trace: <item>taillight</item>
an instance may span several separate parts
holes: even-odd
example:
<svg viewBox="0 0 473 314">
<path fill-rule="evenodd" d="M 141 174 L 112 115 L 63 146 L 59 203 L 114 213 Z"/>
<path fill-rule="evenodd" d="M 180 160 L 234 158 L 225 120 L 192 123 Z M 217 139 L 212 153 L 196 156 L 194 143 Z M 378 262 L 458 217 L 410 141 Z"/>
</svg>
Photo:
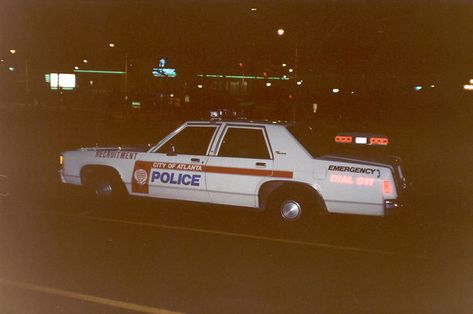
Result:
<svg viewBox="0 0 473 314">
<path fill-rule="evenodd" d="M 383 185 L 383 194 L 390 194 L 392 193 L 392 189 L 391 182 L 387 180 L 383 180 L 382 183 L 383 181 L 382 187 Z"/>
</svg>

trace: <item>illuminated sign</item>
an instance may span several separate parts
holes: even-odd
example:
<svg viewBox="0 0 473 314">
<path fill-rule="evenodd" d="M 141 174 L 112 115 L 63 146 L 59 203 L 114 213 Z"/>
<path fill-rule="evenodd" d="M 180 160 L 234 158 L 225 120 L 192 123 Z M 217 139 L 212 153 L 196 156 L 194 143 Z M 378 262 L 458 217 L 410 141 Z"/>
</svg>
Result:
<svg viewBox="0 0 473 314">
<path fill-rule="evenodd" d="M 356 177 L 345 175 L 336 175 L 334 174 L 330 176 L 330 182 L 334 183 L 351 185 L 372 186 L 373 186 L 375 180 L 374 178 L 360 177 Z"/>
<path fill-rule="evenodd" d="M 159 67 L 161 68 L 153 68 L 152 74 L 156 77 L 176 77 L 176 69 L 168 68 L 163 68 Z"/>
<path fill-rule="evenodd" d="M 76 86 L 76 78 L 75 74 L 55 73 L 51 73 L 50 76 L 50 88 L 54 90 L 56 90 L 59 88 L 65 90 L 73 90 Z"/>
</svg>

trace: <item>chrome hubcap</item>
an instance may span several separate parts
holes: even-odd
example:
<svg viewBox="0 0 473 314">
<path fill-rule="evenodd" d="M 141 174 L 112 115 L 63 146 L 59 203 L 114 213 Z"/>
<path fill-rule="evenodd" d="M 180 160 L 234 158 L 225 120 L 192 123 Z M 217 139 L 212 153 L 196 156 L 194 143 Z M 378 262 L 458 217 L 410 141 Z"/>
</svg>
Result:
<svg viewBox="0 0 473 314">
<path fill-rule="evenodd" d="M 96 185 L 95 192 L 98 197 L 107 197 L 111 196 L 113 191 L 112 186 L 108 183 L 99 183 Z"/>
<path fill-rule="evenodd" d="M 287 201 L 286 201 L 282 204 L 280 209 L 281 215 L 285 220 L 292 221 L 299 219 L 302 212 L 302 208 L 301 208 L 300 204 L 295 201 L 291 200 Z"/>
</svg>

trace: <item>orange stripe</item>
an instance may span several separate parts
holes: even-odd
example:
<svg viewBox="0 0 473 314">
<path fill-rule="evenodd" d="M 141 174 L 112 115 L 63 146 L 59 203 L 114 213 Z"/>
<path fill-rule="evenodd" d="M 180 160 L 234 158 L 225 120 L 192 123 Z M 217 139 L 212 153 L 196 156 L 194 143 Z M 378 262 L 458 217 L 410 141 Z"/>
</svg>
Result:
<svg viewBox="0 0 473 314">
<path fill-rule="evenodd" d="M 263 169 L 259 169 L 237 168 L 226 167 L 214 166 L 204 166 L 204 171 L 210 173 L 234 174 L 237 175 L 261 176 L 267 176 L 289 178 L 293 178 L 293 173 L 289 171 L 274 171 Z"/>
</svg>

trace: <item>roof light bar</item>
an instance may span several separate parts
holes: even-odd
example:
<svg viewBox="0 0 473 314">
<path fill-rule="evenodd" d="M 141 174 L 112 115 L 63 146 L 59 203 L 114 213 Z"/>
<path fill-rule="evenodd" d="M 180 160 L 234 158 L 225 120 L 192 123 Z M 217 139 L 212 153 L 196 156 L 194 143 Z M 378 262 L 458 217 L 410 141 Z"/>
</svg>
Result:
<svg viewBox="0 0 473 314">
<path fill-rule="evenodd" d="M 353 140 L 351 136 L 336 136 L 335 138 L 335 142 L 340 143 L 352 143 Z"/>
<path fill-rule="evenodd" d="M 370 145 L 388 145 L 388 138 L 381 137 L 377 138 L 373 137 L 374 138 L 370 138 Z"/>
<path fill-rule="evenodd" d="M 358 144 L 367 144 L 368 142 L 368 138 L 366 137 L 355 137 L 355 143 Z"/>
</svg>

